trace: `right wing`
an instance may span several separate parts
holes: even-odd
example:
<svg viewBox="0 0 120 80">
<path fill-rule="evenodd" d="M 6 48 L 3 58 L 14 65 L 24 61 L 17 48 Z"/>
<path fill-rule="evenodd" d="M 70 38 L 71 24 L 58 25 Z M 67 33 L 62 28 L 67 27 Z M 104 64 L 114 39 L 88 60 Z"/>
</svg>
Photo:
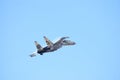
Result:
<svg viewBox="0 0 120 80">
<path fill-rule="evenodd" d="M 57 42 L 58 43 L 60 43 L 65 39 L 70 37 L 64 37 L 60 38 Z"/>
</svg>

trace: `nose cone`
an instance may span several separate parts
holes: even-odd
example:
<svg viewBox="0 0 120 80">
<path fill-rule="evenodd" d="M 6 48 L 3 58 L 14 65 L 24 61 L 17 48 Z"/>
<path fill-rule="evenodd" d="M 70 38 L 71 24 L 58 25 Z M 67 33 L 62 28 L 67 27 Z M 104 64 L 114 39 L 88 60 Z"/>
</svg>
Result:
<svg viewBox="0 0 120 80">
<path fill-rule="evenodd" d="M 77 43 L 73 42 L 70 42 L 69 45 L 75 45 Z"/>
<path fill-rule="evenodd" d="M 64 40 L 63 43 L 63 45 L 75 45 L 76 43 L 72 41 L 68 40 Z"/>
<path fill-rule="evenodd" d="M 77 43 L 73 42 L 72 45 L 75 45 Z"/>
</svg>

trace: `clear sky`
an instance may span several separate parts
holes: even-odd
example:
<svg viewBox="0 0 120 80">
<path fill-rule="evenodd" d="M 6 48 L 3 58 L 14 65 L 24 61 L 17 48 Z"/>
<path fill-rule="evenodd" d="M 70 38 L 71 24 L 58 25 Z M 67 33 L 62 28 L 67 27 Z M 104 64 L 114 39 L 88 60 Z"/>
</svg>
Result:
<svg viewBox="0 0 120 80">
<path fill-rule="evenodd" d="M 0 0 L 0 37 L 1 35 L 0 44 L 0 50 L 1 48 L 0 57 L 0 80 L 120 80 L 120 0 Z M 39 42 L 42 46 L 46 46 L 43 36 L 47 36 L 51 41 L 59 37 L 67 36 L 71 37 L 69 39 L 76 42 L 76 45 L 62 48 L 54 52 L 48 54 L 44 54 L 43 56 L 39 55 L 33 58 L 29 57 L 30 54 L 36 50 L 34 43 L 35 40 Z"/>
</svg>

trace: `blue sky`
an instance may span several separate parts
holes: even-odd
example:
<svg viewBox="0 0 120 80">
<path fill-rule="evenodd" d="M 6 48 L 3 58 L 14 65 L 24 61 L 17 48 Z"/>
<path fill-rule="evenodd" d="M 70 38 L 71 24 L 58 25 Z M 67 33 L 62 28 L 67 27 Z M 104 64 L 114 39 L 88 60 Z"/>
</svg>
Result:
<svg viewBox="0 0 120 80">
<path fill-rule="evenodd" d="M 1 38 L 0 43 L 1 52 L 0 65 L 0 80 L 120 80 L 120 4 L 120 0 L 0 0 L 0 27 L 1 25 L 0 34 Z M 54 52 L 49 54 L 45 54 L 42 56 L 39 55 L 33 58 L 29 57 L 30 54 L 36 50 L 34 43 L 35 40 L 39 42 L 43 46 L 45 46 L 45 43 L 42 36 L 47 36 L 51 41 L 59 37 L 65 36 L 69 36 L 71 40 L 76 42 L 76 45 L 62 48 Z"/>
</svg>

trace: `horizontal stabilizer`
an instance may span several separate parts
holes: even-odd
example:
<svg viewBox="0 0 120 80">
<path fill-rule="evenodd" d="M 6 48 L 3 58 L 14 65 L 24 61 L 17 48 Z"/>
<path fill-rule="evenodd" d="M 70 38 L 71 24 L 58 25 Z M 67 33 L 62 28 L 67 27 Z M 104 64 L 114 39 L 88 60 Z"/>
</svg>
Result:
<svg viewBox="0 0 120 80">
<path fill-rule="evenodd" d="M 33 54 L 30 54 L 30 57 L 35 57 L 37 54 L 37 52 L 33 52 Z"/>
</svg>

